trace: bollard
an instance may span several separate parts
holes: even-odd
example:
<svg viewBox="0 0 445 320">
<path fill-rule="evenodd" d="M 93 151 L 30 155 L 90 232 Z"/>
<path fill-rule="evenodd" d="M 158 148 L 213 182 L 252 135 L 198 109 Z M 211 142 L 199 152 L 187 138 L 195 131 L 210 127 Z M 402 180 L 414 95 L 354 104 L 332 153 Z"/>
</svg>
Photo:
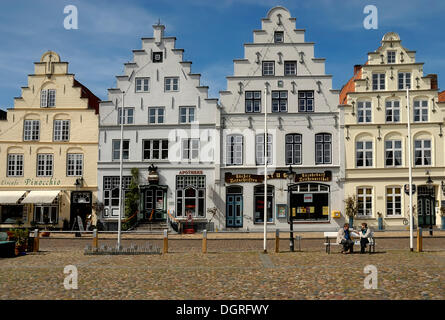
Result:
<svg viewBox="0 0 445 320">
<path fill-rule="evenodd" d="M 34 231 L 34 237 L 33 252 L 38 252 L 39 250 L 39 231 L 40 230 L 36 229 Z"/>
<path fill-rule="evenodd" d="M 423 250 L 423 244 L 422 229 L 420 226 L 417 230 L 417 252 L 422 252 Z"/>
<path fill-rule="evenodd" d="M 98 233 L 97 229 L 94 229 L 93 232 L 93 248 L 97 250 L 98 248 Z"/>
<path fill-rule="evenodd" d="M 203 230 L 203 234 L 202 249 L 202 253 L 206 254 L 207 252 L 207 230 Z"/>
<path fill-rule="evenodd" d="M 168 230 L 164 230 L 163 248 L 163 254 L 168 253 Z"/>
<path fill-rule="evenodd" d="M 279 233 L 279 229 L 276 229 L 275 240 L 275 253 L 279 253 L 280 250 L 279 249 L 280 244 Z"/>
</svg>

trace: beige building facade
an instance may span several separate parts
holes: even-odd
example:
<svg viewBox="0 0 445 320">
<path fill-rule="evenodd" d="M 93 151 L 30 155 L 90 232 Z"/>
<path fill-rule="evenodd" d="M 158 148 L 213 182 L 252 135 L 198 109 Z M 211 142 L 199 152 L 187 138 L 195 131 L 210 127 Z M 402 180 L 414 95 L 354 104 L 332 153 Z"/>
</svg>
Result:
<svg viewBox="0 0 445 320">
<path fill-rule="evenodd" d="M 353 78 L 343 87 L 340 97 L 340 108 L 344 110 L 345 161 L 346 171 L 345 198 L 356 197 L 358 206 L 358 213 L 354 225 L 365 222 L 377 229 L 379 223 L 385 229 L 407 229 L 409 221 L 409 195 L 404 189 L 409 182 L 408 120 L 411 124 L 411 158 L 413 169 L 413 183 L 417 187 L 413 197 L 414 213 L 414 225 L 424 227 L 441 226 L 440 209 L 445 200 L 442 183 L 445 179 L 444 137 L 443 132 L 445 109 L 443 94 L 439 93 L 436 74 L 423 76 L 423 63 L 416 62 L 416 52 L 403 48 L 399 35 L 392 32 L 384 35 L 380 46 L 376 51 L 368 53 L 368 61 L 363 65 L 355 66 Z M 409 88 L 410 113 L 407 107 L 407 88 Z"/>
<path fill-rule="evenodd" d="M 6 118 L 0 121 L 0 228 L 8 228 L 21 224 L 25 227 L 44 225 L 56 228 L 72 228 L 75 217 L 81 216 L 83 228 L 90 214 L 94 220 L 97 187 L 98 119 L 99 99 L 87 88 L 75 79 L 74 75 L 68 72 L 68 63 L 61 61 L 57 53 L 49 51 L 42 56 L 40 62 L 36 62 L 34 74 L 28 75 L 28 85 L 22 88 L 22 96 L 14 99 L 14 108 L 8 109 Z"/>
</svg>

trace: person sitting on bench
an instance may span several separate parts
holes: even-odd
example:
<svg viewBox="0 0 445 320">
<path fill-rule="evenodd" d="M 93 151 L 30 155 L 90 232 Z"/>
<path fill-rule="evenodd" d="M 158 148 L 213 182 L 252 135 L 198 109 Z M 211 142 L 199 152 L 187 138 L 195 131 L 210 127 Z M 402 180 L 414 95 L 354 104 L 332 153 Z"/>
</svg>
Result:
<svg viewBox="0 0 445 320">
<path fill-rule="evenodd" d="M 365 253 L 366 247 L 366 246 L 369 242 L 369 238 L 370 238 L 372 234 L 371 229 L 368 228 L 367 223 L 362 223 L 361 227 L 360 236 L 361 254 Z"/>
<path fill-rule="evenodd" d="M 344 246 L 343 247 L 342 253 L 347 254 L 349 250 L 349 253 L 353 253 L 353 248 L 354 242 L 352 239 L 351 233 L 349 229 L 349 224 L 345 223 L 343 228 L 339 229 L 337 236 L 337 243 Z"/>
</svg>

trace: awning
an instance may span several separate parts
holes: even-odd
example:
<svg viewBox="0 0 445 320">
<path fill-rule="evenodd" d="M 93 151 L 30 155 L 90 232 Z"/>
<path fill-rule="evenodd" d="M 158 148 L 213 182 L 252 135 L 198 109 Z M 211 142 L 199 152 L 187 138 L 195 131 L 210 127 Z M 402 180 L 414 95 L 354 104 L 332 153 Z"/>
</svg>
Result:
<svg viewBox="0 0 445 320">
<path fill-rule="evenodd" d="M 27 192 L 25 191 L 0 191 L 0 205 L 17 204 L 18 200 Z"/>
<path fill-rule="evenodd" d="M 22 203 L 27 204 L 51 204 L 54 200 L 59 194 L 61 190 L 56 190 L 54 191 L 31 191 L 22 202 Z"/>
</svg>

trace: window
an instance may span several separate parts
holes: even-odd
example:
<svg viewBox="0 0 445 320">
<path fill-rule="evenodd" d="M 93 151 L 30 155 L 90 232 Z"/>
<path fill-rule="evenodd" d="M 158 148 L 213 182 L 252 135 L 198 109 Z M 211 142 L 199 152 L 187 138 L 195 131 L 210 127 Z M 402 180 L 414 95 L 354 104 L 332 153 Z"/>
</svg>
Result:
<svg viewBox="0 0 445 320">
<path fill-rule="evenodd" d="M 119 198 L 120 176 L 105 176 L 103 182 L 103 197 L 104 209 L 103 214 L 106 218 L 119 216 Z M 123 190 L 123 200 L 125 204 L 125 199 L 126 191 L 128 191 L 132 178 L 131 176 L 123 176 L 121 186 Z"/>
<path fill-rule="evenodd" d="M 401 215 L 401 187 L 389 187 L 387 188 L 386 189 L 386 212 L 387 216 L 390 216 Z"/>
<path fill-rule="evenodd" d="M 256 113 L 261 112 L 261 91 L 245 91 L 245 109 L 246 113 L 250 113 L 254 112 Z"/>
<path fill-rule="evenodd" d="M 386 104 L 386 122 L 400 122 L 400 102 L 397 100 L 393 100 L 391 101 L 387 101 Z"/>
<path fill-rule="evenodd" d="M 387 54 L 387 62 L 388 64 L 392 64 L 396 63 L 396 51 L 388 51 Z"/>
<path fill-rule="evenodd" d="M 357 191 L 357 195 L 358 215 L 361 216 L 371 216 L 372 214 L 372 188 L 358 188 Z"/>
<path fill-rule="evenodd" d="M 8 176 L 23 176 L 23 172 L 24 158 L 23 154 L 8 154 L 7 175 Z"/>
<path fill-rule="evenodd" d="M 273 76 L 274 74 L 274 61 L 263 61 L 262 65 L 263 69 L 263 76 Z"/>
<path fill-rule="evenodd" d="M 40 121 L 38 120 L 25 120 L 24 123 L 24 141 L 38 141 L 39 139 L 40 125 Z"/>
<path fill-rule="evenodd" d="M 272 112 L 287 112 L 288 95 L 287 91 L 272 91 Z"/>
<path fill-rule="evenodd" d="M 179 108 L 180 112 L 180 123 L 191 123 L 195 121 L 195 107 L 181 107 Z"/>
<path fill-rule="evenodd" d="M 414 121 L 417 122 L 427 122 L 428 120 L 428 101 L 426 100 L 415 100 L 414 103 Z"/>
<path fill-rule="evenodd" d="M 149 124 L 160 124 L 164 123 L 164 119 L 165 109 L 162 107 L 154 107 L 152 108 L 148 108 L 149 120 Z"/>
<path fill-rule="evenodd" d="M 332 150 L 332 138 L 331 134 L 328 134 L 322 133 L 320 134 L 316 134 L 315 137 L 315 152 L 316 164 L 330 164 L 332 161 L 332 156 L 331 158 Z"/>
<path fill-rule="evenodd" d="M 123 120 L 123 124 L 133 124 L 134 122 L 134 108 L 124 108 L 123 111 L 124 115 Z M 118 111 L 118 119 L 119 119 L 118 123 L 119 125 L 122 124 L 122 108 L 119 108 Z"/>
<path fill-rule="evenodd" d="M 182 142 L 182 159 L 185 160 L 198 160 L 199 158 L 199 153 L 200 143 L 199 139 L 183 139 Z"/>
<path fill-rule="evenodd" d="M 431 140 L 416 140 L 414 141 L 415 161 L 415 165 L 418 166 L 428 166 L 432 165 L 431 156 Z"/>
<path fill-rule="evenodd" d="M 243 163 L 243 136 L 241 135 L 229 135 L 228 137 L 227 135 L 226 148 L 226 164 L 229 165 L 242 165 Z"/>
<path fill-rule="evenodd" d="M 83 174 L 83 154 L 68 154 L 67 157 L 67 176 L 82 176 Z"/>
<path fill-rule="evenodd" d="M 385 141 L 385 162 L 386 166 L 398 166 L 402 165 L 402 142 L 399 140 L 389 140 Z"/>
<path fill-rule="evenodd" d="M 314 112 L 314 91 L 300 91 L 298 92 L 299 100 L 299 112 Z"/>
<path fill-rule="evenodd" d="M 149 82 L 150 78 L 136 78 L 136 87 L 135 85 L 136 92 L 149 92 Z"/>
<path fill-rule="evenodd" d="M 256 136 L 256 164 L 259 165 L 264 165 L 264 156 L 265 152 L 264 148 L 264 134 L 259 134 L 257 135 Z M 267 162 L 268 164 L 272 164 L 272 140 L 273 136 L 271 134 L 267 134 Z"/>
<path fill-rule="evenodd" d="M 285 148 L 286 160 L 286 164 L 289 165 L 294 164 L 292 165 L 297 165 L 302 164 L 302 135 L 300 134 L 289 134 L 285 136 L 286 142 Z"/>
<path fill-rule="evenodd" d="M 370 101 L 361 101 L 357 103 L 359 104 L 358 105 L 357 109 L 358 113 L 358 123 L 368 123 L 372 122 L 372 105 Z"/>
<path fill-rule="evenodd" d="M 163 160 L 168 159 L 168 140 L 144 140 L 143 143 L 143 159 L 146 160 Z"/>
<path fill-rule="evenodd" d="M 58 223 L 58 205 L 36 205 L 34 208 L 34 221 L 39 224 L 54 224 Z"/>
<path fill-rule="evenodd" d="M 37 157 L 37 175 L 38 177 L 51 176 L 53 175 L 53 154 L 38 154 Z"/>
<path fill-rule="evenodd" d="M 264 185 L 258 185 L 254 187 L 254 207 L 255 205 L 254 212 L 254 223 L 260 223 L 264 222 L 264 205 L 265 207 L 264 200 Z M 269 185 L 267 187 L 267 197 L 266 208 L 267 217 L 266 215 L 267 222 L 273 222 L 273 218 L 274 196 L 274 187 Z"/>
<path fill-rule="evenodd" d="M 179 78 L 177 77 L 167 77 L 169 78 L 165 78 L 165 85 L 164 87 L 166 92 L 175 91 L 179 91 Z"/>
<path fill-rule="evenodd" d="M 120 160 L 120 140 L 113 140 L 112 143 L 112 160 Z M 128 160 L 129 158 L 129 140 L 123 140 L 123 160 Z"/>
<path fill-rule="evenodd" d="M 282 31 L 275 31 L 274 34 L 274 42 L 277 43 L 283 43 L 284 41 L 284 32 Z"/>
<path fill-rule="evenodd" d="M 206 183 L 205 176 L 200 176 L 182 175 L 180 176 L 176 176 L 176 201 L 177 205 L 176 216 L 181 217 L 187 217 L 188 215 L 192 215 L 192 217 L 205 217 L 205 211 Z"/>
<path fill-rule="evenodd" d="M 287 75 L 296 75 L 297 73 L 297 62 L 295 61 L 285 61 L 284 66 L 284 74 Z"/>
<path fill-rule="evenodd" d="M 379 74 L 374 74 L 372 75 L 373 81 L 373 90 L 385 90 L 385 74 L 383 73 L 377 73 Z"/>
<path fill-rule="evenodd" d="M 41 93 L 41 107 L 54 107 L 55 105 L 56 94 L 56 90 L 52 89 L 48 89 L 50 90 L 42 90 Z"/>
<path fill-rule="evenodd" d="M 371 141 L 360 141 L 356 142 L 356 166 L 359 167 L 372 167 L 373 165 L 373 142 Z"/>
<path fill-rule="evenodd" d="M 407 72 L 402 72 L 398 73 L 398 88 L 399 90 L 403 90 L 409 88 L 410 90 L 411 86 L 411 73 Z"/>
<path fill-rule="evenodd" d="M 152 59 L 153 63 L 159 63 L 163 62 L 163 52 L 153 52 L 152 55 Z"/>
<path fill-rule="evenodd" d="M 53 137 L 54 141 L 69 141 L 70 125 L 70 121 L 68 120 L 54 120 L 54 130 Z"/>
</svg>

